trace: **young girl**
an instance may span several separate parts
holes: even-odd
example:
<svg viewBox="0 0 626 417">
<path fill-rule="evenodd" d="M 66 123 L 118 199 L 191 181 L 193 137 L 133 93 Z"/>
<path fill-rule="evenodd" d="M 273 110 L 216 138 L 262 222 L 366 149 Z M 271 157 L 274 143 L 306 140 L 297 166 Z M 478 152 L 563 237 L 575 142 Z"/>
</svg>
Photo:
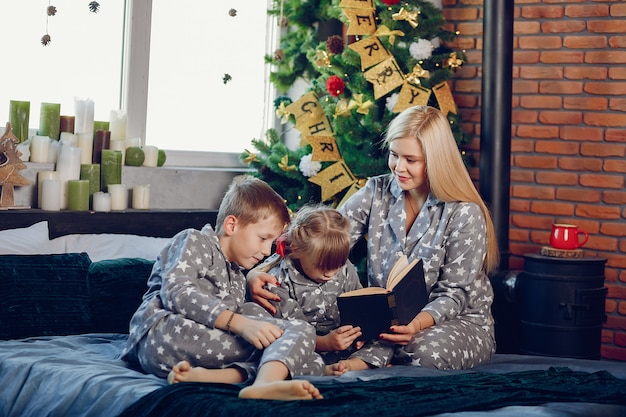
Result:
<svg viewBox="0 0 626 417">
<path fill-rule="evenodd" d="M 280 297 L 280 301 L 273 303 L 274 316 L 286 319 L 303 319 L 316 328 L 316 351 L 325 359 L 327 375 L 339 375 L 347 371 L 387 366 L 393 353 L 393 346 L 377 341 L 358 342 L 358 351 L 354 347 L 354 342 L 361 335 L 360 328 L 349 325 L 340 326 L 340 321 L 337 298 L 341 293 L 361 288 L 359 278 L 353 265 L 348 259 L 350 251 L 350 222 L 339 211 L 323 205 L 309 205 L 300 209 L 286 231 L 277 241 L 277 253 L 268 259 L 265 265 L 270 274 L 278 278 L 278 286 L 268 285 L 267 289 Z"/>
</svg>

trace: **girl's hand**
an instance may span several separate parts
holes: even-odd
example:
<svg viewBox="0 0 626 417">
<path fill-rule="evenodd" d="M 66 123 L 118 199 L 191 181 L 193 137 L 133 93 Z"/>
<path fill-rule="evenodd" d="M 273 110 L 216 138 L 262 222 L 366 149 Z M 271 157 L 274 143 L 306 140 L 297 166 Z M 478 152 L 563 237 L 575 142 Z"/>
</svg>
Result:
<svg viewBox="0 0 626 417">
<path fill-rule="evenodd" d="M 273 276 L 262 271 L 256 270 L 250 270 L 247 275 L 247 281 L 248 287 L 252 300 L 264 308 L 273 315 L 276 313 L 276 310 L 268 300 L 276 301 L 279 302 L 281 297 L 265 289 L 264 286 L 268 284 L 278 285 L 278 280 Z"/>
<path fill-rule="evenodd" d="M 266 348 L 283 334 L 283 330 L 279 327 L 271 323 L 253 319 L 242 315 L 237 315 L 238 320 L 233 320 L 231 327 L 236 334 L 238 334 L 258 349 L 262 349 Z"/>
<path fill-rule="evenodd" d="M 332 331 L 327 335 L 318 337 L 318 342 L 317 351 L 340 351 L 348 349 L 362 333 L 360 327 L 354 327 L 351 325 L 344 325 Z"/>
</svg>

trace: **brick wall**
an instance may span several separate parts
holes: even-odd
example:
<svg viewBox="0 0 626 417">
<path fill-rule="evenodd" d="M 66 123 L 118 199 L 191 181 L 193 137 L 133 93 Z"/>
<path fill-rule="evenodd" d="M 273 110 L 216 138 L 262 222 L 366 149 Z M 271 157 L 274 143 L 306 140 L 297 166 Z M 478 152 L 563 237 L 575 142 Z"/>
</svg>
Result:
<svg viewBox="0 0 626 417">
<path fill-rule="evenodd" d="M 510 209 L 510 270 L 523 270 L 523 254 L 539 252 L 541 247 L 548 244 L 551 225 L 556 222 L 577 224 L 591 235 L 584 247 L 585 255 L 606 258 L 605 285 L 608 289 L 606 304 L 607 320 L 603 328 L 601 354 L 606 359 L 626 360 L 626 49 L 626 2 L 593 0 L 515 0 L 514 33 Z M 456 47 L 466 50 L 467 59 L 451 83 L 457 104 L 463 117 L 464 129 L 473 135 L 472 149 L 477 153 L 480 145 L 480 110 L 483 0 L 443 0 L 444 14 L 451 28 L 460 32 Z M 480 173 L 474 168 L 472 174 L 476 180 Z"/>
</svg>

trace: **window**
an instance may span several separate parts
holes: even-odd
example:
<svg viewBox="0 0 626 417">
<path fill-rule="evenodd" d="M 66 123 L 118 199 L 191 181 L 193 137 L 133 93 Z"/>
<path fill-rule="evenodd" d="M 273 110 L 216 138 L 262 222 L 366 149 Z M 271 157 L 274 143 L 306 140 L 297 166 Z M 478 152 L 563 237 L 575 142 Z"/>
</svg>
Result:
<svg viewBox="0 0 626 417">
<path fill-rule="evenodd" d="M 236 2 L 218 2 L 202 0 L 160 0 L 152 3 L 146 138 L 147 143 L 168 149 L 176 143 L 177 149 L 200 151 L 240 152 L 249 147 L 252 139 L 264 137 L 264 117 L 266 98 L 265 84 L 268 77 L 264 57 L 266 52 L 267 2 L 260 0 L 240 0 Z"/>
<path fill-rule="evenodd" d="M 89 12 L 87 0 L 5 0 L 0 5 L 0 14 L 5 17 L 0 28 L 5 53 L 11 60 L 5 64 L 0 84 L 0 101 L 5 107 L 5 116 L 8 120 L 10 100 L 31 101 L 30 128 L 38 128 L 40 102 L 61 103 L 61 114 L 74 114 L 74 96 L 94 100 L 94 120 L 109 120 L 111 110 L 123 108 L 128 112 L 128 137 L 141 136 L 147 144 L 168 150 L 168 165 L 216 165 L 238 163 L 236 156 L 255 138 L 261 138 L 275 118 L 271 104 L 273 88 L 267 82 L 269 70 L 263 55 L 273 48 L 274 25 L 268 24 L 268 0 L 240 0 L 232 4 L 200 0 L 187 0 L 183 3 L 172 0 L 134 0 L 102 2 L 98 13 Z M 39 41 L 46 31 L 51 35 L 51 43 L 43 47 Z M 55 16 L 45 16 L 49 3 L 57 8 Z M 227 152 L 233 155 L 219 155 L 215 161 L 214 152 Z M 224 83 L 226 73 L 232 78 Z"/>
</svg>

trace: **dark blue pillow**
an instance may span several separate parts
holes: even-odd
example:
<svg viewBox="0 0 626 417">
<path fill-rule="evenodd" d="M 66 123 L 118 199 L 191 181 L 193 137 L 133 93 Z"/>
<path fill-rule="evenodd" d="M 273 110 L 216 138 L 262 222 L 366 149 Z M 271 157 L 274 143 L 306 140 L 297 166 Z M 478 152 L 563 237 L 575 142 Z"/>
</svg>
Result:
<svg viewBox="0 0 626 417">
<path fill-rule="evenodd" d="M 106 333 L 120 333 L 127 334 L 129 330 L 129 322 L 131 317 L 141 303 L 143 294 L 147 291 L 147 282 L 153 267 L 154 261 L 140 258 L 122 258 L 110 260 L 104 260 L 92 263 L 89 268 L 88 279 L 89 290 L 92 301 L 93 319 L 97 332 Z"/>
<path fill-rule="evenodd" d="M 36 336 L 79 334 L 90 332 L 93 328 L 91 300 L 87 285 L 87 273 L 91 260 L 86 253 L 72 253 L 68 254 L 42 255 L 0 255 L 0 339 L 15 339 Z"/>
</svg>

